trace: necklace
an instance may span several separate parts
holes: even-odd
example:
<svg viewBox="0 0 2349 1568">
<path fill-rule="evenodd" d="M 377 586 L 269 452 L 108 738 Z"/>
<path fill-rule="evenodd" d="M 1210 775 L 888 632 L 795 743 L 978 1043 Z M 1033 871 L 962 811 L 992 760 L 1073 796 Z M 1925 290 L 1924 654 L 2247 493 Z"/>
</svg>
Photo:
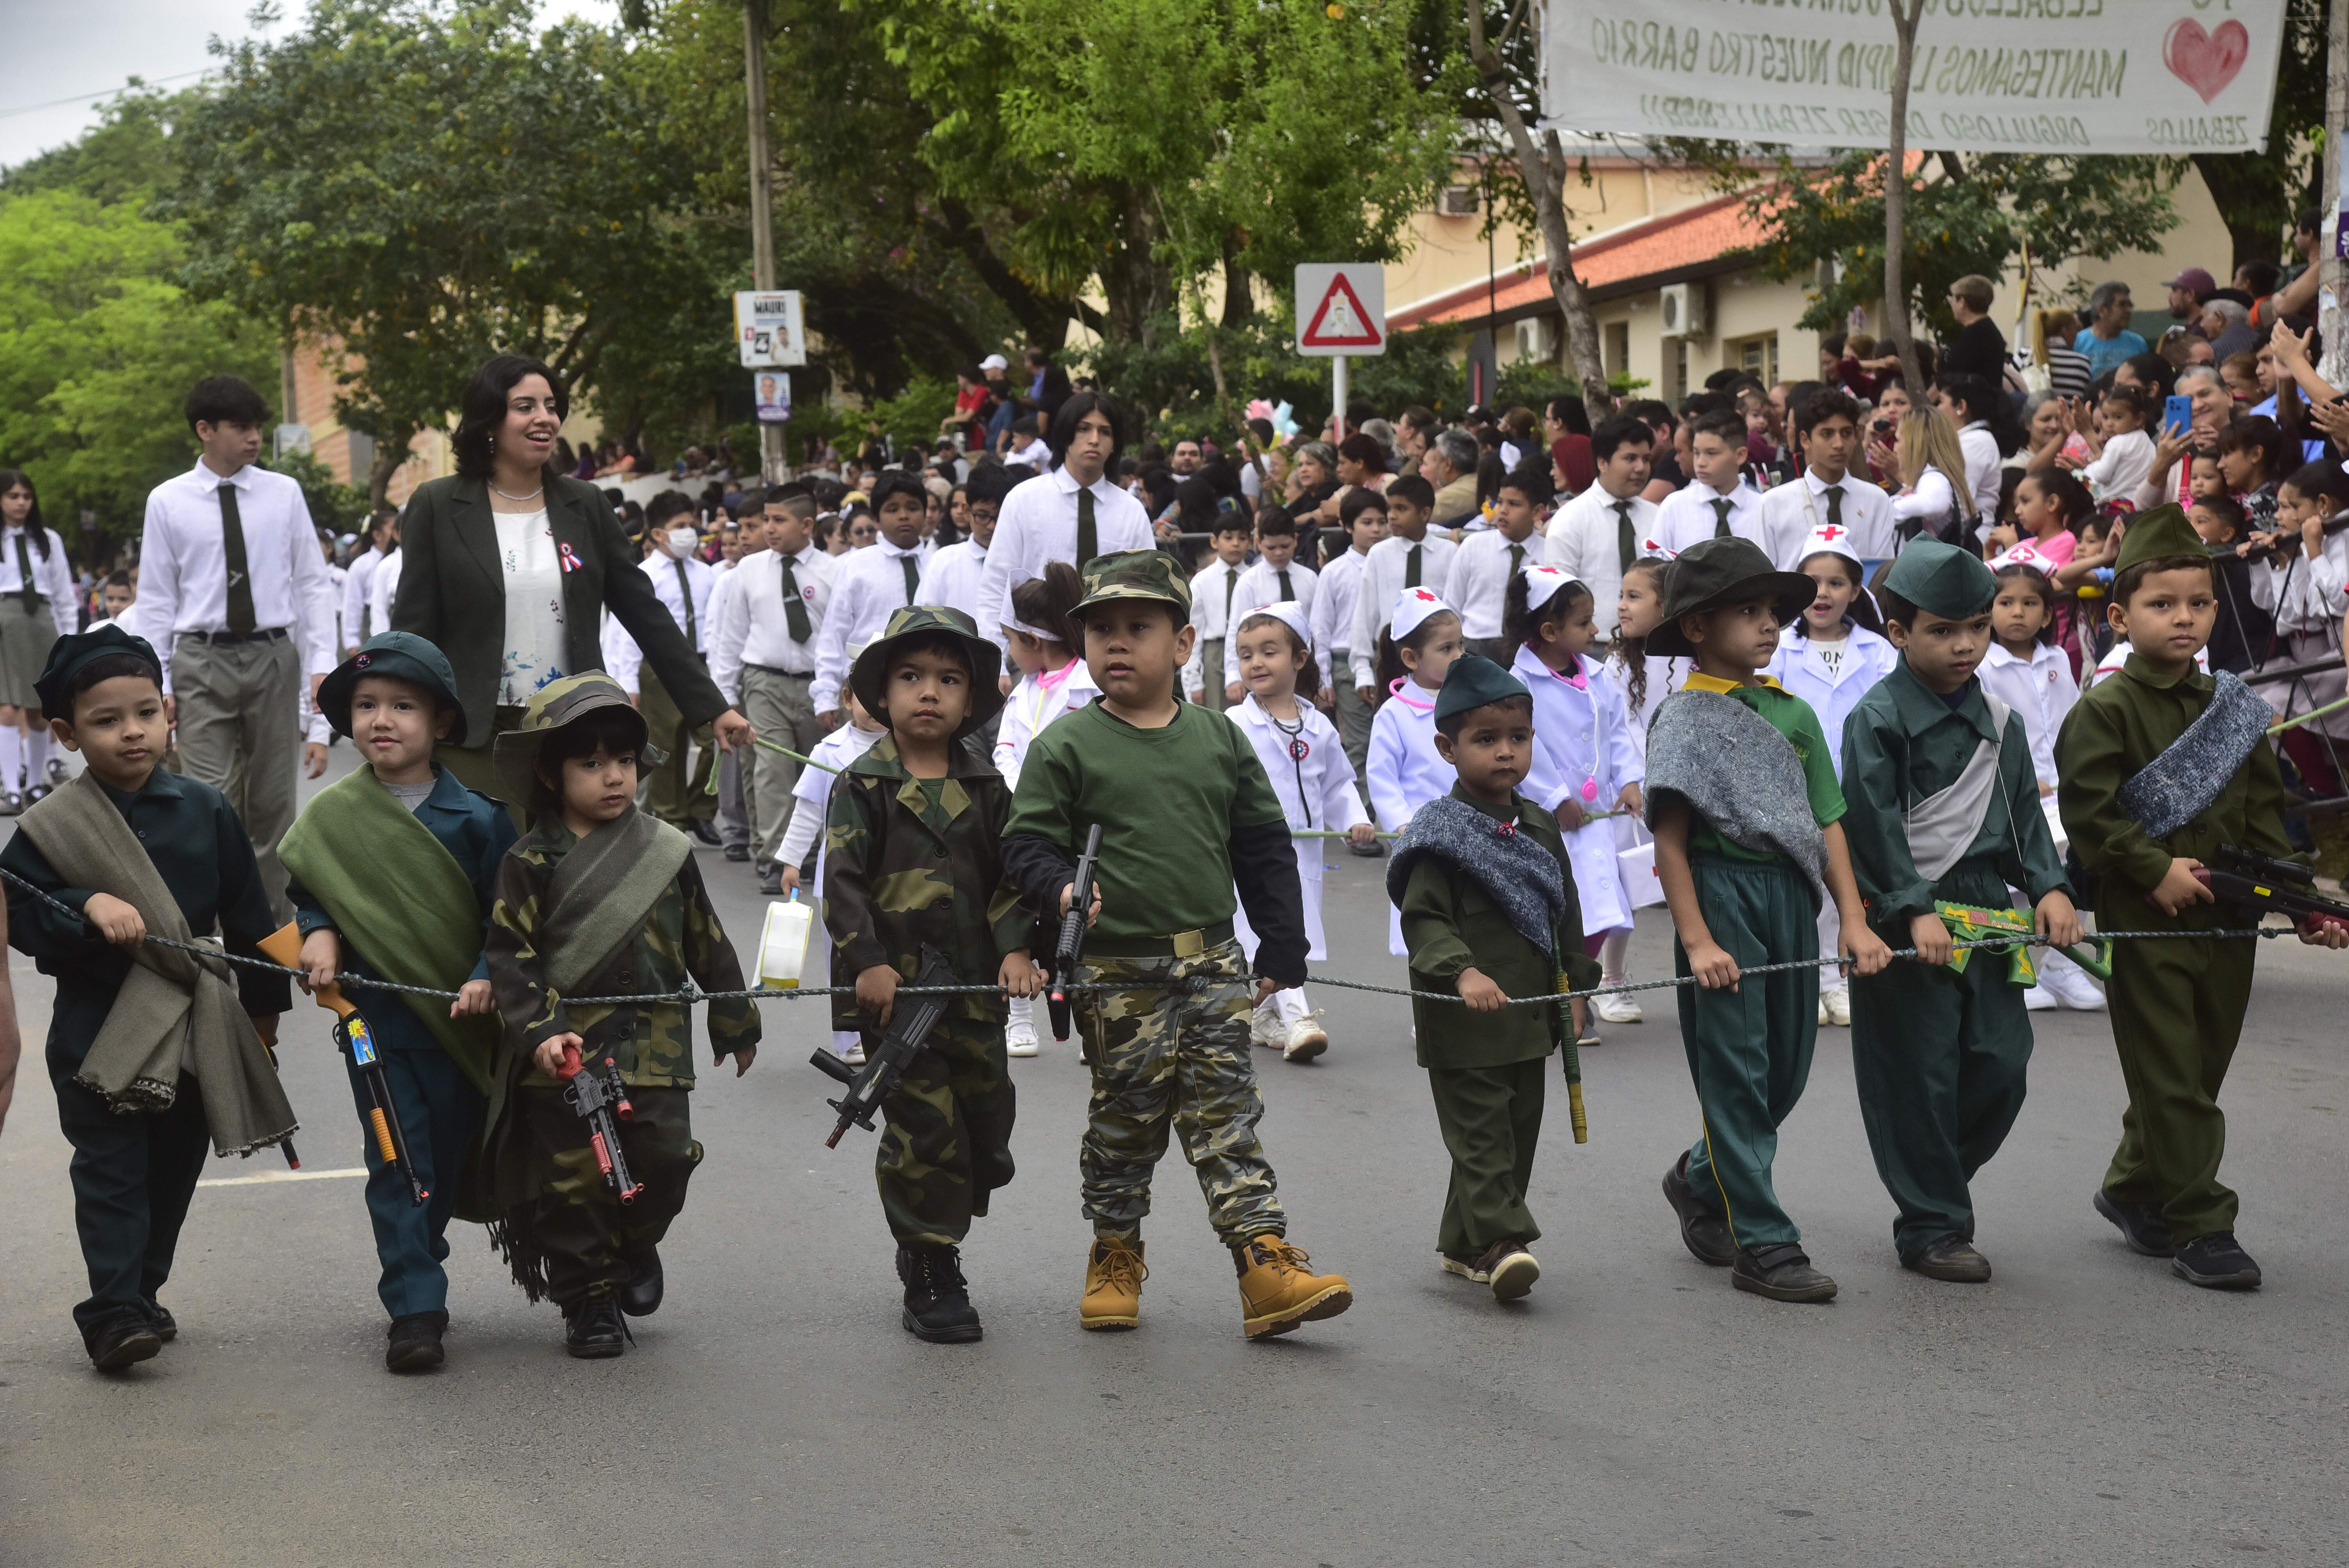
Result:
<svg viewBox="0 0 2349 1568">
<path fill-rule="evenodd" d="M 543 494 L 543 481 L 539 488 L 525 495 L 514 495 L 499 489 L 492 480 L 489 485 L 493 494 L 502 499 L 517 502 L 523 502 L 537 499 Z"/>
</svg>

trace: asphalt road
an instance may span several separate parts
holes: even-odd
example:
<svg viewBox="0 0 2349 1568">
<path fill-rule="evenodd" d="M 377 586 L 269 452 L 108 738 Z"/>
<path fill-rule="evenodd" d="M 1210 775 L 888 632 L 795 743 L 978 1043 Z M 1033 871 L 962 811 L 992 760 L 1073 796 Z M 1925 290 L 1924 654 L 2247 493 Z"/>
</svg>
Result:
<svg viewBox="0 0 2349 1568">
<path fill-rule="evenodd" d="M 28 1061 L 0 1149 L 0 1563 L 48 1565 L 673 1563 L 2165 1563 L 2344 1562 L 2349 1226 L 2344 1211 L 2342 960 L 2271 942 L 2226 1102 L 2236 1135 L 2225 1169 L 2245 1198 L 2241 1233 L 2270 1282 L 2249 1296 L 2200 1293 L 2127 1252 L 2087 1204 L 2116 1135 L 2123 1094 L 2103 1014 L 2042 1015 L 2032 1097 L 2004 1152 L 1976 1183 L 1981 1242 L 1998 1271 L 1989 1286 L 1940 1285 L 1901 1272 L 1857 1114 L 1843 1031 L 1828 1030 L 1777 1164 L 1780 1191 L 1843 1295 L 1820 1307 L 1744 1296 L 1684 1253 L 1656 1182 L 1696 1128 L 1684 1059 L 1666 1006 L 1586 1057 L 1592 1141 L 1575 1147 L 1557 1095 L 1534 1192 L 1545 1278 L 1514 1307 L 1433 1267 L 1444 1160 L 1399 1003 L 1322 990 L 1334 1049 L 1309 1068 L 1260 1056 L 1267 1141 L 1299 1243 L 1355 1283 L 1354 1310 L 1278 1341 L 1245 1342 L 1229 1265 L 1179 1159 L 1164 1166 L 1141 1331 L 1092 1336 L 1075 1325 L 1085 1243 L 1073 1171 L 1086 1075 L 1069 1047 L 1018 1065 L 1019 1174 L 965 1253 L 988 1337 L 975 1347 L 928 1347 L 905 1336 L 863 1132 L 825 1151 L 827 1082 L 804 1064 L 823 1024 L 810 1003 L 769 1006 L 767 1046 L 749 1077 L 705 1078 L 695 1116 L 709 1154 L 667 1249 L 668 1302 L 617 1362 L 570 1361 L 554 1309 L 525 1305 L 476 1230 L 456 1229 L 449 1366 L 422 1378 L 388 1376 L 371 1243 L 355 1180 L 249 1181 L 200 1189 L 166 1299 L 183 1327 L 161 1357 L 119 1379 L 91 1372 L 67 1315 L 84 1287 L 51 1089 L 37 1062 L 50 986 L 12 954 Z M 321 1012 L 289 1019 L 286 1071 L 312 1171 L 357 1167 L 361 1141 Z M 1395 984 L 1375 863 L 1332 857 L 1328 974 Z M 747 944 L 761 905 L 746 872 L 704 852 L 721 913 Z M 1651 911 L 1633 950 L 1639 978 L 1669 965 L 1668 931 Z M 274 1175 L 267 1159 L 215 1163 L 208 1181 Z"/>
</svg>

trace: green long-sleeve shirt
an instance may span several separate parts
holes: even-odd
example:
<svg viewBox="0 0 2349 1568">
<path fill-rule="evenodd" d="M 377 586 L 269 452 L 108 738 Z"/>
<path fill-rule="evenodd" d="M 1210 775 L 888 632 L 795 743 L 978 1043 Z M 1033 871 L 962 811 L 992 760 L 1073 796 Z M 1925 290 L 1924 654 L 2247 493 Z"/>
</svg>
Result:
<svg viewBox="0 0 2349 1568">
<path fill-rule="evenodd" d="M 2189 904 L 2177 917 L 2163 916 L 2146 897 L 2166 876 L 2172 858 L 2209 859 L 2221 844 L 2279 859 L 2293 855 L 2281 822 L 2285 796 L 2274 752 L 2267 743 L 2259 744 L 2202 813 L 2166 840 L 2152 839 L 2122 808 L 2117 798 L 2123 785 L 2177 739 L 2208 706 L 2216 689 L 2213 678 L 2196 670 L 2168 676 L 2134 654 L 2116 675 L 2099 681 L 2081 696 L 2059 733 L 2056 750 L 2059 808 L 2073 850 L 2099 880 L 2095 912 L 2102 929 L 2214 929 L 2240 919 L 2206 902 Z"/>
<path fill-rule="evenodd" d="M 2022 717 L 2010 711 L 2002 736 L 1994 726 L 1980 681 L 1971 679 L 1954 706 L 1915 676 L 1904 659 L 1860 700 L 1843 727 L 1842 788 L 1847 809 L 1843 824 L 1858 887 L 1878 934 L 1904 939 L 1910 918 L 1932 911 L 1938 898 L 1968 904 L 2004 906 L 2006 886 L 2022 888 L 2033 904 L 2051 891 L 2070 891 L 2042 810 L 2027 734 Z M 1904 816 L 1906 810 L 1955 783 L 1984 740 L 2000 743 L 1999 778 L 1982 826 L 1962 857 L 1937 880 L 1925 878 L 1915 863 Z"/>
</svg>

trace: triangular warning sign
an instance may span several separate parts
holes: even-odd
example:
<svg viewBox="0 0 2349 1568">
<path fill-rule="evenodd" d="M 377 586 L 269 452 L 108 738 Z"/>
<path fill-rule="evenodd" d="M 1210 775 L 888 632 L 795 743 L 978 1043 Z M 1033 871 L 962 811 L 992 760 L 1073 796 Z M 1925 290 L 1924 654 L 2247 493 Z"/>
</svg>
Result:
<svg viewBox="0 0 2349 1568">
<path fill-rule="evenodd" d="M 1323 348 L 1378 347 L 1383 341 L 1378 324 L 1373 323 L 1343 273 L 1335 273 L 1299 339 L 1301 347 Z"/>
</svg>

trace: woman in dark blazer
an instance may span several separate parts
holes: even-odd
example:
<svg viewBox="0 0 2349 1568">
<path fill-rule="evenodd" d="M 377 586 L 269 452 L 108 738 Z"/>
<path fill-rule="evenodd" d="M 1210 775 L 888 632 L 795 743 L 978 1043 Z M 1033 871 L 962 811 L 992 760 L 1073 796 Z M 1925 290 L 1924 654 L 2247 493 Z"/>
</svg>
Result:
<svg viewBox="0 0 2349 1568">
<path fill-rule="evenodd" d="M 553 679 L 601 668 L 601 613 L 606 609 L 634 638 L 684 715 L 697 727 L 709 723 L 724 750 L 751 737 L 750 724 L 727 704 L 666 607 L 657 599 L 608 502 L 594 485 L 556 473 L 551 461 L 568 402 L 561 383 L 544 363 L 516 355 L 487 361 L 468 387 L 453 443 L 459 472 L 419 486 L 402 515 L 402 567 L 391 616 L 393 629 L 415 633 L 438 645 L 454 668 L 469 746 L 439 748 L 438 757 L 467 786 L 494 796 L 498 790 L 490 756 L 495 735 L 513 728 L 531 693 Z"/>
</svg>

